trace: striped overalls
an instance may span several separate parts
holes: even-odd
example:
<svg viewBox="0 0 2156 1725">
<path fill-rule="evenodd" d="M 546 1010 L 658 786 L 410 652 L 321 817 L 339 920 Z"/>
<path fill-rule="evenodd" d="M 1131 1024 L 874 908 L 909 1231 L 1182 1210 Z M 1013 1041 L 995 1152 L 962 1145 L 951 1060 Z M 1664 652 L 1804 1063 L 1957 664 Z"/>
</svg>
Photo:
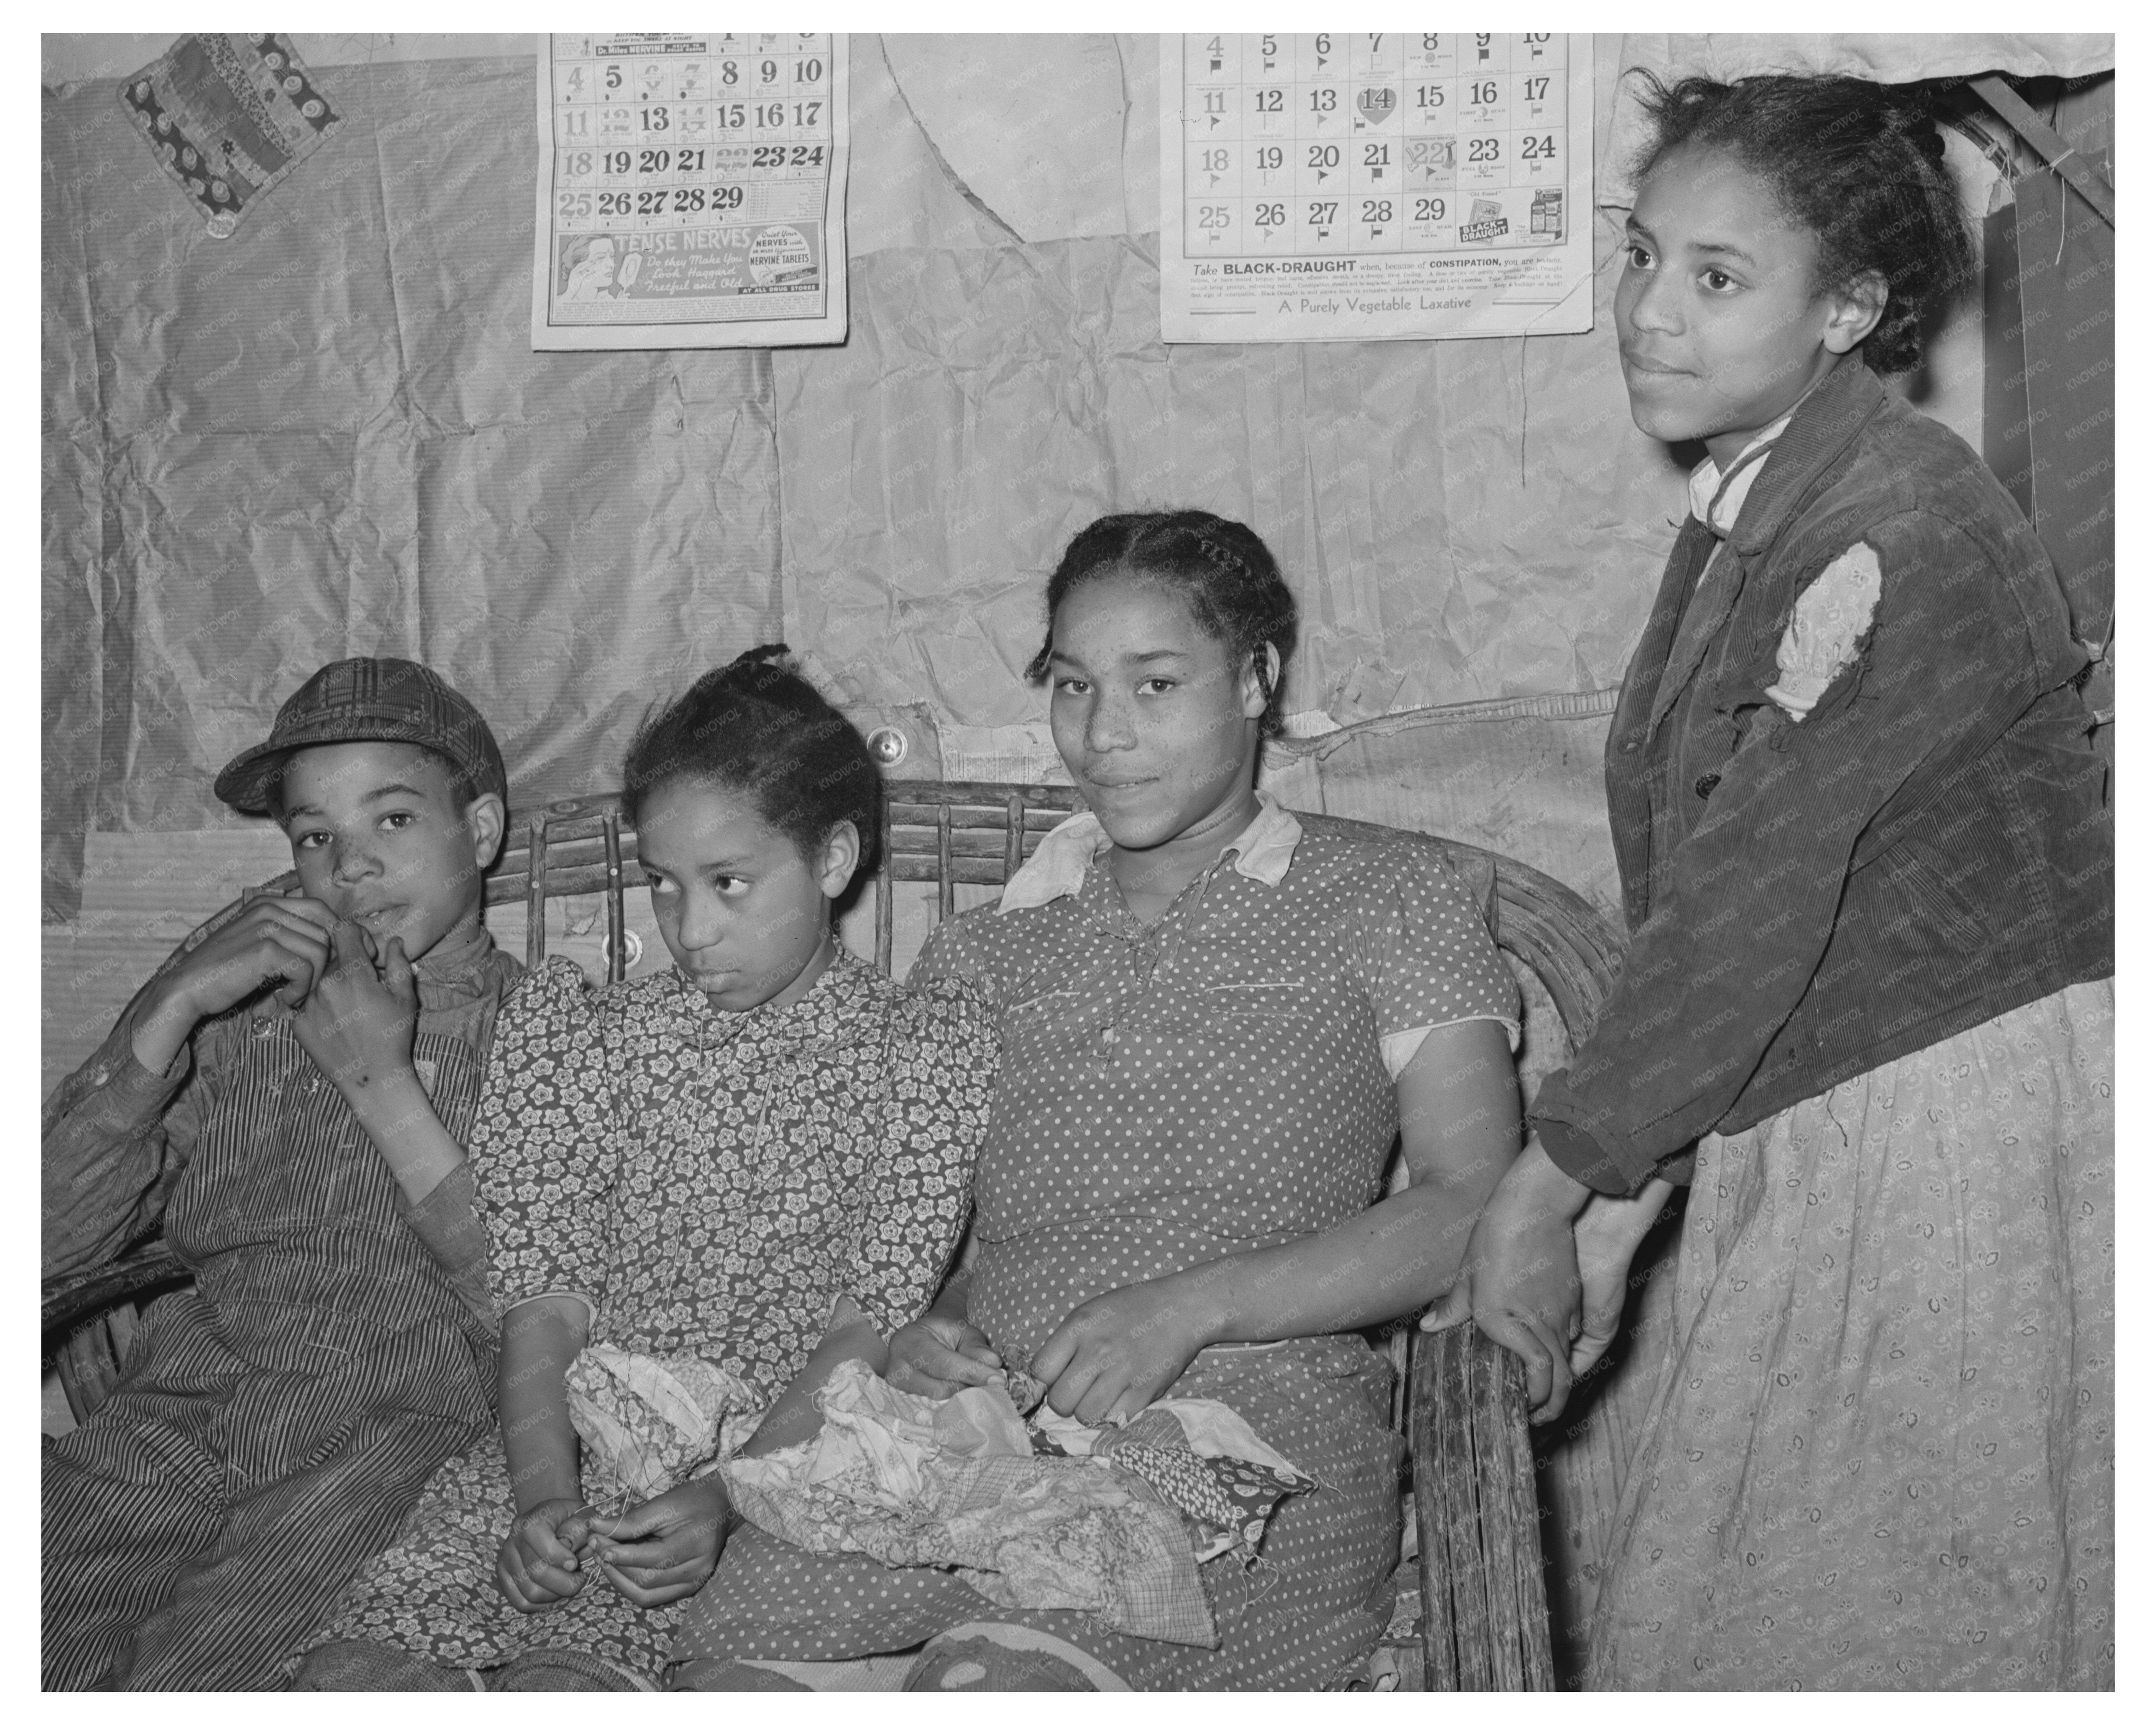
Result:
<svg viewBox="0 0 2156 1725">
<path fill-rule="evenodd" d="M 54 1191 L 71 1195 L 77 1214 L 58 1223 L 60 1239 L 124 1232 L 97 1211 L 151 1220 L 162 1193 L 167 1240 L 196 1272 L 196 1288 L 156 1301 L 112 1397 L 82 1427 L 45 1447 L 44 1464 L 44 1686 L 49 1688 L 279 1688 L 287 1654 L 321 1621 L 359 1564 L 389 1543 L 427 1478 L 490 1424 L 493 1343 L 412 1226 L 389 1169 L 332 1085 L 305 1055 L 285 1018 L 237 1014 L 205 1024 L 194 1038 L 195 1074 L 153 1077 L 132 1060 L 127 1020 L 54 1099 L 45 1140 L 49 1271 L 54 1263 Z M 415 1062 L 444 1126 L 461 1142 L 470 1129 L 498 999 L 520 968 L 486 942 L 444 974 L 422 965 Z"/>
</svg>

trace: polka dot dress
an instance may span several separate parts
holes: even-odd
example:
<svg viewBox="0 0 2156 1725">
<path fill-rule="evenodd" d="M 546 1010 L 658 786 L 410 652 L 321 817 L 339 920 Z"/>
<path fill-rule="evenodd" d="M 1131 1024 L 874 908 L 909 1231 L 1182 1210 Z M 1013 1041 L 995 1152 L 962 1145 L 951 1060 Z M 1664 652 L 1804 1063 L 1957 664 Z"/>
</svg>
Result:
<svg viewBox="0 0 2156 1725">
<path fill-rule="evenodd" d="M 996 1009 L 1004 1056 L 978 1173 L 969 1314 L 1010 1364 L 1023 1365 L 1075 1306 L 1104 1291 L 1337 1227 L 1373 1204 L 1399 1126 L 1383 1039 L 1476 1018 L 1518 1024 L 1520 996 L 1473 900 L 1432 846 L 1298 816 L 1304 830 L 1277 885 L 1242 874 L 1224 857 L 1148 925 L 1132 916 L 1101 857 L 1075 894 L 1027 910 L 973 911 L 939 927 L 912 978 L 968 982 Z M 1077 1612 L 1001 1612 L 949 1575 L 801 1553 L 743 1529 L 693 1609 L 676 1657 L 841 1658 L 895 1650 L 968 1620 L 1031 1622 L 1084 1647 L 1138 1687 L 1321 1687 L 1365 1657 L 1383 1628 L 1397 1530 L 1399 1445 L 1386 1425 L 1388 1369 L 1358 1337 L 1327 1337 L 1257 1349 L 1208 1349 L 1170 1393 L 1221 1399 L 1321 1486 L 1278 1511 L 1255 1572 L 1221 1561 L 1202 1569 L 1224 1639 L 1215 1651 L 1114 1635 Z"/>
</svg>

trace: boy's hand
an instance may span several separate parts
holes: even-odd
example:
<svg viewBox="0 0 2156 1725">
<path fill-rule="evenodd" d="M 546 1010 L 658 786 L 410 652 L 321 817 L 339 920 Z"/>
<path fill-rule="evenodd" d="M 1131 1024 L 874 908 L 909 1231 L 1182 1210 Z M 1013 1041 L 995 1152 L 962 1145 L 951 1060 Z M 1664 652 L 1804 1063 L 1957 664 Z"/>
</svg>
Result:
<svg viewBox="0 0 2156 1725">
<path fill-rule="evenodd" d="M 885 1378 L 895 1388 L 937 1400 L 944 1399 L 966 1388 L 1002 1381 L 1002 1362 L 983 1333 L 962 1319 L 931 1312 L 899 1328 L 891 1341 Z"/>
<path fill-rule="evenodd" d="M 563 1538 L 583 1540 L 583 1548 L 598 1563 L 615 1590 L 633 1604 L 649 1609 L 694 1594 L 711 1575 L 726 1540 L 731 1506 L 722 1481 L 714 1475 L 678 1486 L 613 1519 L 587 1511 L 562 1527 Z"/>
<path fill-rule="evenodd" d="M 1092 1425 L 1134 1415 L 1173 1384 L 1209 1338 L 1203 1298 L 1174 1276 L 1125 1286 L 1084 1302 L 1063 1322 L 1034 1356 L 1030 1373 L 1047 1384 L 1046 1402 L 1057 1412 Z"/>
<path fill-rule="evenodd" d="M 563 1538 L 562 1525 L 585 1507 L 575 1498 L 559 1498 L 546 1501 L 518 1516 L 497 1553 L 496 1578 L 498 1589 L 517 1611 L 533 1614 L 556 1606 L 580 1592 L 586 1580 L 572 1541 Z"/>
<path fill-rule="evenodd" d="M 331 931 L 329 962 L 295 1019 L 294 1030 L 303 1049 L 357 1111 L 383 1090 L 383 1081 L 413 1074 L 412 1056 L 418 1008 L 414 974 L 398 936 L 388 941 L 377 975 L 372 939 L 356 922 L 337 922 Z"/>
<path fill-rule="evenodd" d="M 289 1008 L 303 1004 L 329 963 L 335 915 L 321 902 L 304 897 L 264 896 L 250 903 L 229 923 L 204 940 L 146 993 L 131 1041 L 137 1060 L 151 1072 L 163 1072 L 197 1024 L 243 1001 L 269 983 L 280 983 L 275 997 Z"/>
</svg>

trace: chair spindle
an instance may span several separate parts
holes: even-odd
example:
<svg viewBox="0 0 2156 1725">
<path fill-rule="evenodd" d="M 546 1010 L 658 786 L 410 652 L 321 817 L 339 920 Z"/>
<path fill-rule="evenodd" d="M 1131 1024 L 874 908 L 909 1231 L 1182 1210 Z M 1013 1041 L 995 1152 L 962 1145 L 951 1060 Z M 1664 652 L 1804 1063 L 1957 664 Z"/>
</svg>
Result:
<svg viewBox="0 0 2156 1725">
<path fill-rule="evenodd" d="M 547 816 L 543 812 L 532 817 L 529 824 L 526 951 L 526 964 L 528 969 L 536 969 L 546 957 L 545 906 L 546 862 L 547 839 Z"/>
</svg>

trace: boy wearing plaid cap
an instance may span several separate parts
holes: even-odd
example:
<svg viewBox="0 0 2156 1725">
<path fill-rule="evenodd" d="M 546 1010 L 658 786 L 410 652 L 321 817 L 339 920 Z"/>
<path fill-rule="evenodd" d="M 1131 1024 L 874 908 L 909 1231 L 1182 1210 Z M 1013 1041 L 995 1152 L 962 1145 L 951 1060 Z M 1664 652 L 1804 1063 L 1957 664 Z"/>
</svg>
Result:
<svg viewBox="0 0 2156 1725">
<path fill-rule="evenodd" d="M 521 967 L 495 948 L 482 923 L 483 878 L 506 830 L 506 774 L 496 742 L 477 710 L 425 667 L 396 659 L 352 659 L 321 669 L 280 709 L 270 737 L 226 767 L 214 789 L 233 808 L 278 819 L 293 849 L 299 894 L 257 898 L 192 948 L 176 951 L 131 1003 L 98 1053 L 56 1091 L 44 1119 L 44 1272 L 48 1278 L 95 1267 L 159 1227 L 196 1286 L 154 1304 L 110 1400 L 43 1456 L 44 1687 L 279 1687 L 286 1653 L 315 1628 L 360 1564 L 388 1543 L 429 1475 L 488 1426 L 494 1368 L 483 1240 L 462 1155 L 499 1002 Z"/>
</svg>

